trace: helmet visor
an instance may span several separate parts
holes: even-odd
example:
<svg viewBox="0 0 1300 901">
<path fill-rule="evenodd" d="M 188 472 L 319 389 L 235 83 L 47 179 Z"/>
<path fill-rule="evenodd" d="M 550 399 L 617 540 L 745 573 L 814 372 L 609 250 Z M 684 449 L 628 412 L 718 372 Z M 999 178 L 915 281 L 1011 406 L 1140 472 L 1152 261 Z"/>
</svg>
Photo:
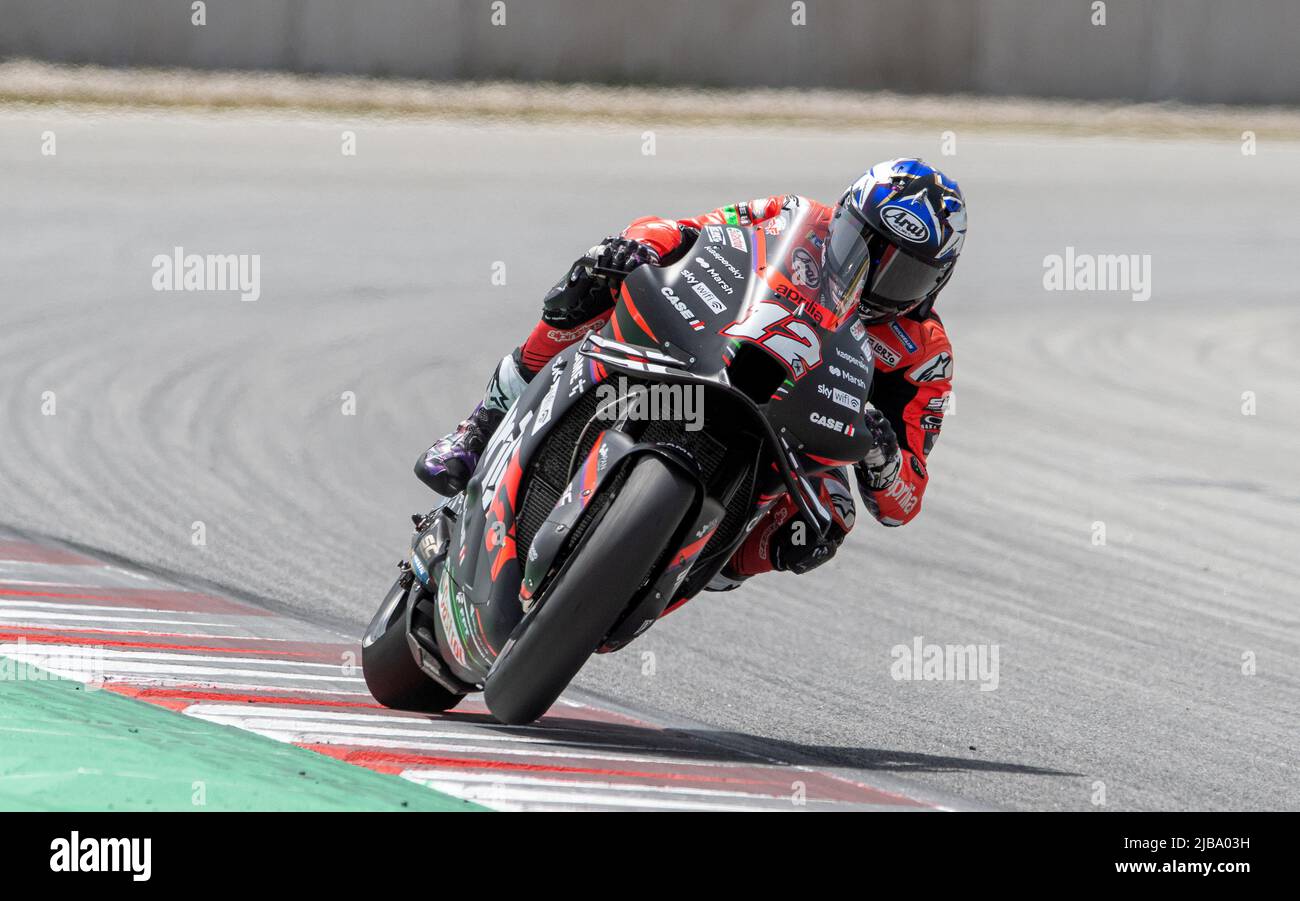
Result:
<svg viewBox="0 0 1300 901">
<path fill-rule="evenodd" d="M 865 292 L 860 306 L 869 318 L 886 318 L 903 314 L 923 301 L 942 284 L 948 267 L 936 267 L 900 251 L 897 247 L 890 246 L 874 261 L 869 280 L 869 290 Z"/>
<path fill-rule="evenodd" d="M 857 305 L 862 293 L 862 287 L 870 267 L 871 257 L 870 241 L 874 234 L 856 210 L 841 205 L 836 208 L 828 230 L 823 268 L 828 304 L 842 317 Z"/>
<path fill-rule="evenodd" d="M 829 227 L 824 272 L 832 306 L 843 316 L 856 304 L 867 318 L 874 320 L 887 319 L 903 314 L 924 300 L 941 285 L 950 265 L 935 266 L 903 252 L 888 239 L 873 229 L 855 208 L 839 206 Z"/>
</svg>

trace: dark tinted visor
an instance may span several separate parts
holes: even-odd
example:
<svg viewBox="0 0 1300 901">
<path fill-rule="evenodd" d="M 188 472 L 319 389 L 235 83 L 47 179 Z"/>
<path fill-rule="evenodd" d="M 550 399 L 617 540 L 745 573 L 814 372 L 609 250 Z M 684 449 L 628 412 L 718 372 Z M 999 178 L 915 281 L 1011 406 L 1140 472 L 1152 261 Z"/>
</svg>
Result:
<svg viewBox="0 0 1300 901">
<path fill-rule="evenodd" d="M 891 318 L 906 312 L 921 302 L 941 285 L 949 266 L 935 266 L 903 252 L 883 235 L 875 231 L 860 213 L 851 207 L 838 206 L 830 224 L 824 268 L 830 304 L 843 316 L 856 304 L 871 319 Z"/>
</svg>

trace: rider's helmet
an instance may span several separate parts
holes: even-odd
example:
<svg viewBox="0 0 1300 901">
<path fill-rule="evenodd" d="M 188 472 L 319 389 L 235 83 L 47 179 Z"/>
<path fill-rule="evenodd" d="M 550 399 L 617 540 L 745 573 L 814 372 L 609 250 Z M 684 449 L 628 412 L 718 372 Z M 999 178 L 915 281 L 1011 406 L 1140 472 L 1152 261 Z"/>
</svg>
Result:
<svg viewBox="0 0 1300 901">
<path fill-rule="evenodd" d="M 964 199 L 958 184 L 924 161 L 914 158 L 902 158 L 878 163 L 849 187 L 836 205 L 823 250 L 822 268 L 830 305 L 844 315 L 855 307 L 865 322 L 886 322 L 910 311 L 934 297 L 949 279 L 965 239 L 966 215 Z"/>
</svg>

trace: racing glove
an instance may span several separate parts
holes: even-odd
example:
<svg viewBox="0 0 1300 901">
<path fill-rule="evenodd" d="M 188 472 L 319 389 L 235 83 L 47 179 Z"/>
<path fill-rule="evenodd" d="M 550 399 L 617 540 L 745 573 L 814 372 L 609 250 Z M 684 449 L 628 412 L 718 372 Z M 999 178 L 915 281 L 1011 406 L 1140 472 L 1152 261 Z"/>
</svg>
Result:
<svg viewBox="0 0 1300 901">
<path fill-rule="evenodd" d="M 611 236 L 591 248 L 585 255 L 576 262 L 570 274 L 570 282 L 584 273 L 596 280 L 602 280 L 609 288 L 617 288 L 626 276 L 640 266 L 647 264 L 657 265 L 660 261 L 658 253 L 649 245 L 635 240 L 617 236 Z"/>
<path fill-rule="evenodd" d="M 884 414 L 871 407 L 863 412 L 873 445 L 861 461 L 854 466 L 861 491 L 880 491 L 889 488 L 897 478 L 902 461 L 898 440 L 891 424 Z"/>
</svg>

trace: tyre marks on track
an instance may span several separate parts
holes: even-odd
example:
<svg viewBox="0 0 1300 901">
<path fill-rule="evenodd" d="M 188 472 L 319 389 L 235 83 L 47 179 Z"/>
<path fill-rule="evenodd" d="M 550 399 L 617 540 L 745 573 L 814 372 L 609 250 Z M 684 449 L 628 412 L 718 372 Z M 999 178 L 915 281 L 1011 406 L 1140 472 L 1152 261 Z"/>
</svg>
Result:
<svg viewBox="0 0 1300 901">
<path fill-rule="evenodd" d="M 500 810 L 724 810 L 934 809 L 938 806 L 814 767 L 788 765 L 566 696 L 537 724 L 511 728 L 493 722 L 478 697 L 467 698 L 455 711 L 435 716 L 387 710 L 373 701 L 364 685 L 357 642 L 316 625 L 274 613 L 237 600 L 186 588 L 148 573 L 118 566 L 54 544 L 0 532 L 0 655 L 189 716 L 259 734 L 373 770 L 397 775 L 435 790 Z"/>
</svg>

